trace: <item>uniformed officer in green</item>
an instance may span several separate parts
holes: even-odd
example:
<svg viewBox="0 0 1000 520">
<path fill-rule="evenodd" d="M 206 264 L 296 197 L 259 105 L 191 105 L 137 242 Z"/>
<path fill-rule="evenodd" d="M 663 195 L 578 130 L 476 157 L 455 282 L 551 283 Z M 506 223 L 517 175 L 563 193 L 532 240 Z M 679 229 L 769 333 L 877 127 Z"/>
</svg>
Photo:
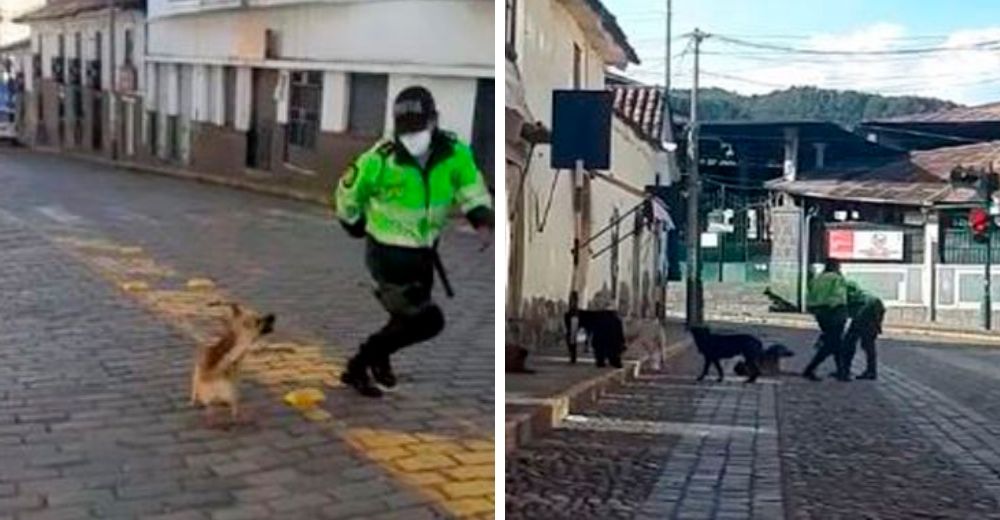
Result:
<svg viewBox="0 0 1000 520">
<path fill-rule="evenodd" d="M 844 365 L 849 372 L 859 340 L 866 355 L 866 370 L 856 379 L 869 379 L 873 380 L 877 378 L 877 364 L 876 341 L 881 332 L 885 313 L 884 304 L 878 297 L 862 289 L 855 282 L 847 281 L 847 306 L 851 321 L 843 343 Z"/>
<path fill-rule="evenodd" d="M 379 143 L 356 159 L 337 186 L 334 198 L 337 217 L 353 237 L 367 237 L 366 264 L 376 284 L 376 296 L 390 316 L 388 323 L 365 341 L 348 364 L 341 380 L 365 396 L 378 397 L 382 395 L 381 387 L 392 388 L 396 383 L 389 356 L 404 347 L 433 338 L 445 327 L 444 314 L 431 298 L 439 235 L 449 221 L 453 208 L 457 206 L 477 231 L 486 246 L 491 242 L 493 222 L 492 198 L 475 163 L 470 148 L 451 134 L 437 128 L 438 115 L 433 97 L 427 89 L 419 86 L 408 88 L 399 93 L 392 106 L 394 123 L 393 138 Z"/>
<path fill-rule="evenodd" d="M 804 377 L 811 380 L 819 380 L 815 373 L 816 368 L 828 357 L 833 356 L 836 364 L 836 379 L 844 381 L 849 380 L 848 369 L 843 366 L 844 357 L 842 351 L 844 331 L 848 317 L 847 310 L 847 282 L 841 273 L 839 262 L 833 258 L 826 261 L 824 272 L 815 277 L 810 284 L 807 296 L 807 308 L 815 317 L 821 331 L 821 345 L 803 373 Z"/>
</svg>

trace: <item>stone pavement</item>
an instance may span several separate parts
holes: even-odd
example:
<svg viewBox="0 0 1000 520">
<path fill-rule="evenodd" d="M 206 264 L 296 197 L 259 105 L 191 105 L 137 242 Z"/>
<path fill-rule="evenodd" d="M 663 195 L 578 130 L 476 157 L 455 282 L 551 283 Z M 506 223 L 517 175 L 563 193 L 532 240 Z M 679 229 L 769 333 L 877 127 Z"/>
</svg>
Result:
<svg viewBox="0 0 1000 520">
<path fill-rule="evenodd" d="M 808 382 L 795 375 L 809 359 L 814 331 L 757 327 L 752 330 L 767 341 L 787 344 L 798 353 L 785 367 L 790 373 L 747 386 L 729 374 L 725 383 L 694 382 L 701 357 L 691 350 L 662 371 L 649 372 L 589 408 L 567 418 L 562 427 L 507 456 L 507 517 L 512 518 L 755 518 L 824 519 L 1000 518 L 1000 408 L 987 399 L 1000 384 L 1000 351 L 887 340 L 881 342 L 882 378 L 875 382 Z"/>
<path fill-rule="evenodd" d="M 459 297 L 444 304 L 450 327 L 439 339 L 403 352 L 397 365 L 402 379 L 400 391 L 380 401 L 364 399 L 339 386 L 338 376 L 347 355 L 384 318 L 365 287 L 360 244 L 348 240 L 321 212 L 309 206 L 175 180 L 132 175 L 20 151 L 0 150 L 0 288 L 0 501 L 0 519 L 67 518 L 444 518 L 493 516 L 493 263 L 462 261 L 475 254 L 475 239 L 459 231 L 447 238 L 445 256 Z M 217 331 L 206 303 L 219 299 L 235 300 L 278 314 L 278 334 L 248 365 L 245 389 L 257 416 L 257 425 L 228 431 L 204 430 L 186 400 L 193 345 Z M 304 386 L 322 387 L 328 396 L 321 410 L 302 415 L 280 404 L 284 391 Z"/>
<path fill-rule="evenodd" d="M 640 325 L 633 325 L 636 336 L 623 357 L 624 366 L 620 369 L 596 367 L 589 348 L 581 352 L 577 364 L 570 364 L 567 352 L 558 345 L 548 346 L 548 355 L 533 355 L 528 358 L 528 366 L 534 373 L 505 373 L 505 412 L 506 417 L 505 450 L 510 452 L 537 435 L 543 435 L 562 420 L 574 408 L 588 404 L 608 390 L 635 376 L 644 367 L 659 366 L 672 355 L 686 347 L 690 339 L 682 323 L 671 320 L 663 324 L 650 320 Z"/>
</svg>

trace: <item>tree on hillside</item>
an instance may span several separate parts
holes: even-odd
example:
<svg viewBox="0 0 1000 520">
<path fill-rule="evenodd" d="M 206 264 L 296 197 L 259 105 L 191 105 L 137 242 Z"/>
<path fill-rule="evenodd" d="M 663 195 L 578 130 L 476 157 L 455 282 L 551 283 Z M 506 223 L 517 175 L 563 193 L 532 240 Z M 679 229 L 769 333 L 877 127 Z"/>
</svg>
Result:
<svg viewBox="0 0 1000 520">
<path fill-rule="evenodd" d="M 717 88 L 708 88 L 701 90 L 699 98 L 699 120 L 707 121 L 825 120 L 852 126 L 864 120 L 881 119 L 904 115 L 955 108 L 960 105 L 939 99 L 911 96 L 885 96 L 855 91 L 844 91 L 806 87 L 793 87 L 789 89 L 764 94 L 747 96 Z M 678 90 L 671 93 L 671 105 L 676 115 L 688 117 L 690 104 L 690 90 Z"/>
</svg>

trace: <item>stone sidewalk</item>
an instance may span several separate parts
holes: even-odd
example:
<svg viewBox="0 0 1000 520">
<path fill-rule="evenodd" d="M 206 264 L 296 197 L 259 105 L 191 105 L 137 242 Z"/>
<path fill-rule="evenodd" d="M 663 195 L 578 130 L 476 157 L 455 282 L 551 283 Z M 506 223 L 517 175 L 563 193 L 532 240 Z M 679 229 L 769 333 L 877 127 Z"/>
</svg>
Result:
<svg viewBox="0 0 1000 520">
<path fill-rule="evenodd" d="M 555 427 L 573 410 L 596 401 L 606 392 L 638 376 L 643 369 L 657 367 L 690 345 L 690 338 L 682 323 L 670 320 L 663 327 L 661 335 L 651 333 L 649 326 L 645 327 L 644 334 L 626 351 L 621 369 L 595 367 L 591 353 L 581 353 L 576 364 L 570 364 L 568 355 L 560 356 L 557 348 L 545 348 L 544 355 L 528 357 L 528 367 L 536 372 L 529 374 L 505 373 L 505 451 L 509 453 Z"/>
<path fill-rule="evenodd" d="M 560 426 L 507 456 L 506 518 L 727 520 L 762 519 L 826 520 L 831 519 L 1000 519 L 1000 416 L 983 390 L 992 392 L 1000 378 L 1000 352 L 992 349 L 888 340 L 880 341 L 880 380 L 843 383 L 828 379 L 815 383 L 797 376 L 811 355 L 814 335 L 806 330 L 757 326 L 740 327 L 765 341 L 783 343 L 795 351 L 779 377 L 764 377 L 752 385 L 732 375 L 732 361 L 725 362 L 726 382 L 695 381 L 702 360 L 691 348 L 658 371 L 650 370 L 566 417 Z"/>
</svg>

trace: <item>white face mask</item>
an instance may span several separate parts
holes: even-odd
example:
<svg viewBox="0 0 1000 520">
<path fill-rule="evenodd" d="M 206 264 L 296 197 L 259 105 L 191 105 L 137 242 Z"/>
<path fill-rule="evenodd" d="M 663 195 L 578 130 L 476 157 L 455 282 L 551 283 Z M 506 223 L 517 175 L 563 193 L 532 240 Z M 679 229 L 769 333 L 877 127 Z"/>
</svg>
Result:
<svg viewBox="0 0 1000 520">
<path fill-rule="evenodd" d="M 428 151 L 431 143 L 432 133 L 432 129 L 426 129 L 418 132 L 403 134 L 399 135 L 399 140 L 409 153 L 415 158 L 424 156 Z"/>
</svg>

